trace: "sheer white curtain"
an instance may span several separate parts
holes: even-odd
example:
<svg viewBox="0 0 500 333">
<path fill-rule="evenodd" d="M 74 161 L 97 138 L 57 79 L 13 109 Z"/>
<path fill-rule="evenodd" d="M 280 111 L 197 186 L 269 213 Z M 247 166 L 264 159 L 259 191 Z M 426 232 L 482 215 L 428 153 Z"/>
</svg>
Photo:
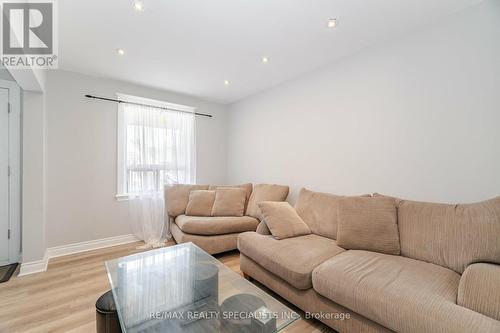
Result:
<svg viewBox="0 0 500 333">
<path fill-rule="evenodd" d="M 186 183 L 195 183 L 195 118 L 194 114 L 172 111 L 168 111 L 152 107 L 121 103 L 119 107 L 119 112 L 123 112 L 125 141 L 124 151 L 125 167 L 123 168 L 125 185 L 129 199 L 129 210 L 132 223 L 132 230 L 137 237 L 145 242 L 147 247 L 157 247 L 164 244 L 165 237 L 169 237 L 168 223 L 165 219 L 164 188 L 165 184 Z"/>
</svg>

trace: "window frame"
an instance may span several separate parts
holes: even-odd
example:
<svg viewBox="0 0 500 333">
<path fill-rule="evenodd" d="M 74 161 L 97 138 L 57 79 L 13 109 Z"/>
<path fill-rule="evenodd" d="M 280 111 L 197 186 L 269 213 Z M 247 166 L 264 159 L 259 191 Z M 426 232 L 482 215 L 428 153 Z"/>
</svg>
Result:
<svg viewBox="0 0 500 333">
<path fill-rule="evenodd" d="M 115 197 L 117 201 L 126 201 L 129 199 L 129 195 L 126 190 L 126 186 L 127 176 L 125 143 L 126 137 L 126 127 L 124 114 L 120 109 L 120 102 L 117 105 L 117 161 L 116 192 Z M 164 108 L 171 108 L 177 110 L 195 113 L 196 109 L 195 107 L 158 100 L 121 93 L 116 93 L 117 99 L 127 101 L 161 107 Z M 196 139 L 195 141 L 195 152 L 196 150 Z M 196 132 L 196 124 L 195 126 L 195 134 Z"/>
</svg>

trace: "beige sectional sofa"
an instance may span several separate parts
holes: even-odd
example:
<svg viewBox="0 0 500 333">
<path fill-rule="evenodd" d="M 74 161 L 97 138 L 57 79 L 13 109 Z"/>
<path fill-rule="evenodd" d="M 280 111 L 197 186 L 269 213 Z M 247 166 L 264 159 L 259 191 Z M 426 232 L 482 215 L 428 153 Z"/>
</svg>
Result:
<svg viewBox="0 0 500 333">
<path fill-rule="evenodd" d="M 238 235 L 242 232 L 255 231 L 260 221 L 257 207 L 257 203 L 262 200 L 277 201 L 285 201 L 288 194 L 288 186 L 269 184 L 258 184 L 254 186 L 249 184 L 224 186 L 216 185 L 197 185 L 179 184 L 165 187 L 165 203 L 170 232 L 177 243 L 192 242 L 211 254 L 219 253 L 236 249 Z M 192 207 L 195 198 L 192 194 L 204 195 L 203 191 L 214 192 L 220 190 L 236 188 L 244 190 L 245 194 L 244 205 L 240 213 L 235 207 L 242 203 L 229 197 L 230 201 L 220 201 L 221 205 L 217 204 L 216 193 L 212 194 L 212 200 L 199 200 L 194 204 L 198 207 Z M 188 215 L 190 209 L 197 212 L 197 216 Z M 220 212 L 214 212 L 218 208 Z"/>
<path fill-rule="evenodd" d="M 340 213 L 349 198 L 302 189 L 295 206 L 296 212 L 309 227 L 312 234 L 276 240 L 262 222 L 257 232 L 244 232 L 238 238 L 242 271 L 334 329 L 340 332 L 500 332 L 500 198 L 469 205 L 449 205 L 399 200 L 393 198 L 395 229 L 399 245 L 396 250 L 388 240 L 389 231 L 360 230 L 358 240 L 352 237 L 353 226 L 346 226 L 346 220 L 355 220 L 356 210 Z M 374 195 L 373 202 L 379 202 L 380 195 Z M 364 246 L 373 247 L 371 251 L 360 249 Z M 349 246 L 340 247 L 339 242 Z M 364 216 L 361 209 L 358 216 Z M 365 203 L 371 199 L 360 200 Z"/>
</svg>

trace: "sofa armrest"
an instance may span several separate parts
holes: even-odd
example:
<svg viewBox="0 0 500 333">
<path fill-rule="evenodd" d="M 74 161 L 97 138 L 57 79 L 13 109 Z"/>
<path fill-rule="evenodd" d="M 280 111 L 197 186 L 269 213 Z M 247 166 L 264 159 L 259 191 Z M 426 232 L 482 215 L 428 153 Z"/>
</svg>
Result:
<svg viewBox="0 0 500 333">
<path fill-rule="evenodd" d="M 496 264 L 482 263 L 468 265 L 462 276 L 459 284 L 458 297 L 457 301 L 458 305 L 462 306 L 485 315 L 494 319 L 500 320 L 500 265 Z"/>
<path fill-rule="evenodd" d="M 261 221 L 257 227 L 256 231 L 258 234 L 265 235 L 271 235 L 271 233 L 267 225 L 264 221 Z"/>
</svg>

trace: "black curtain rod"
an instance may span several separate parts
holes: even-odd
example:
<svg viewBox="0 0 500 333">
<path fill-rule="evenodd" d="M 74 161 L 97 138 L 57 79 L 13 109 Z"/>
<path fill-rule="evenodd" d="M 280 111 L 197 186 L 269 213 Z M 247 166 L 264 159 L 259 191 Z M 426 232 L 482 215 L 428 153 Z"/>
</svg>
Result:
<svg viewBox="0 0 500 333">
<path fill-rule="evenodd" d="M 140 103 L 109 98 L 96 96 L 87 94 L 86 93 L 85 97 L 95 99 L 119 103 L 123 103 L 136 105 L 150 107 L 160 109 L 185 113 L 193 114 L 197 116 L 210 117 L 212 117 L 212 115 L 208 114 L 193 112 L 192 112 L 170 108 L 162 107 Z"/>
</svg>

